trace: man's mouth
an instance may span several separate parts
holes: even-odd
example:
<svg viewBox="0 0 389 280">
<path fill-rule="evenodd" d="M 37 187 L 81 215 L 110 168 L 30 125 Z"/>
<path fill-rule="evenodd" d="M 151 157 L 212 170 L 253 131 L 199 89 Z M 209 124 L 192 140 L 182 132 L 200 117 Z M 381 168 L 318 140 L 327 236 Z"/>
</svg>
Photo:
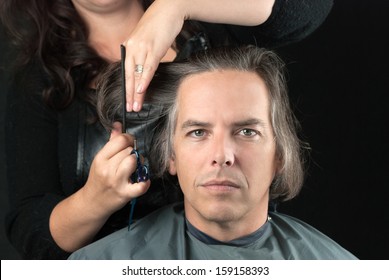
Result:
<svg viewBox="0 0 389 280">
<path fill-rule="evenodd" d="M 210 190 L 221 191 L 232 191 L 240 188 L 240 185 L 237 183 L 233 181 L 229 180 L 225 180 L 215 179 L 216 180 L 212 180 L 206 181 L 206 182 L 199 185 L 200 187 L 204 187 Z"/>
</svg>

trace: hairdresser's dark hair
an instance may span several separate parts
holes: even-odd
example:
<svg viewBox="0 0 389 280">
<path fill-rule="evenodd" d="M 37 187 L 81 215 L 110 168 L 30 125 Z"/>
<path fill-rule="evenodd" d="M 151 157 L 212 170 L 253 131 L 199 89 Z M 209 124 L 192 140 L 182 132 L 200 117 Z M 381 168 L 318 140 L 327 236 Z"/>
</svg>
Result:
<svg viewBox="0 0 389 280">
<path fill-rule="evenodd" d="M 149 160 L 154 174 L 161 176 L 168 170 L 169 160 L 173 154 L 173 139 L 176 123 L 178 107 L 176 96 L 179 87 L 182 81 L 189 76 L 201 73 L 227 69 L 239 71 L 256 73 L 265 83 L 269 92 L 270 119 L 275 136 L 276 146 L 276 155 L 282 163 L 282 169 L 272 182 L 270 190 L 270 199 L 289 200 L 298 194 L 303 182 L 304 173 L 303 146 L 297 135 L 298 123 L 290 107 L 284 72 L 284 65 L 280 58 L 273 52 L 265 49 L 252 46 L 248 47 L 215 49 L 200 53 L 181 63 L 171 63 L 161 64 L 149 87 L 146 101 L 153 105 L 162 107 L 161 116 L 157 116 L 160 123 L 155 129 L 155 134 L 153 138 L 149 153 Z M 98 104 L 97 108 L 101 122 L 108 128 L 116 121 L 121 119 L 122 102 L 121 97 L 120 64 L 114 64 L 106 73 L 98 87 Z"/>
<path fill-rule="evenodd" d="M 95 50 L 88 45 L 88 30 L 87 26 L 76 10 L 71 0 L 1 0 L 0 5 L 0 18 L 18 52 L 16 71 L 34 59 L 41 63 L 51 82 L 43 94 L 46 103 L 57 109 L 65 108 L 72 102 L 75 97 L 76 88 L 86 89 L 108 63 L 97 54 Z M 88 94 L 80 97 L 95 105 L 95 94 Z M 154 0 L 142 0 L 145 10 Z"/>
<path fill-rule="evenodd" d="M 45 89 L 43 95 L 45 102 L 56 108 L 64 108 L 69 105 L 75 96 L 75 87 L 78 86 L 86 88 L 97 75 L 106 62 L 87 44 L 88 32 L 86 25 L 75 9 L 70 0 L 8 0 L 1 3 L 1 15 L 2 21 L 9 33 L 18 51 L 18 66 L 21 67 L 36 58 L 41 63 L 51 82 L 49 87 Z M 92 101 L 89 96 L 84 96 L 88 101 Z"/>
</svg>

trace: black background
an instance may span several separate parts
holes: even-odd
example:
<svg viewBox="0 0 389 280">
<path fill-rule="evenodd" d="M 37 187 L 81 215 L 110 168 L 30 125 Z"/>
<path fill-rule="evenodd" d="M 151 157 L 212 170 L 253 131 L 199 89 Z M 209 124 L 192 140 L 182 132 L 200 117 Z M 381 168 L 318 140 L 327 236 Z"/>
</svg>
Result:
<svg viewBox="0 0 389 280">
<path fill-rule="evenodd" d="M 312 151 L 306 183 L 300 195 L 291 202 L 284 203 L 279 207 L 279 211 L 295 216 L 314 226 L 332 238 L 361 259 L 389 259 L 389 213 L 388 209 L 389 165 L 389 1 L 381 0 L 335 0 L 334 8 L 324 24 L 312 35 L 301 42 L 276 50 L 287 63 L 289 89 L 293 108 L 302 125 L 303 137 L 311 145 Z M 8 207 L 6 185 L 4 157 L 4 121 L 5 83 L 8 73 L 2 70 L 10 57 L 5 55 L 5 46 L 3 38 L 0 44 L 0 128 L 0 185 L 1 223 Z M 0 259 L 17 259 L 18 256 L 6 240 L 3 225 L 0 226 Z"/>
<path fill-rule="evenodd" d="M 302 125 L 305 138 L 312 146 L 310 167 L 304 189 L 298 198 L 281 206 L 279 210 L 298 217 L 324 232 L 361 259 L 389 259 L 389 213 L 388 209 L 389 167 L 389 14 L 389 2 L 378 0 L 372 1 L 338 0 L 326 21 L 312 36 L 299 43 L 281 50 L 282 56 L 288 62 L 289 76 L 289 87 L 296 114 Z"/>
</svg>

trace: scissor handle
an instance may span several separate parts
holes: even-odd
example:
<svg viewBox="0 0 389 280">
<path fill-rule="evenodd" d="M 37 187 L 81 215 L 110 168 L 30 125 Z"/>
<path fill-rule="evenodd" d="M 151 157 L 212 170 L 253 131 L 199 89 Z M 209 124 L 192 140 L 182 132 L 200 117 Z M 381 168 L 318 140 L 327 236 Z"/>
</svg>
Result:
<svg viewBox="0 0 389 280">
<path fill-rule="evenodd" d="M 149 179 L 149 175 L 148 168 L 146 165 L 142 165 L 140 158 L 139 152 L 135 149 L 134 148 L 131 152 L 131 154 L 135 154 L 137 161 L 137 166 L 135 171 L 131 176 L 130 178 L 133 183 L 137 182 L 139 182 L 137 183 L 146 181 Z"/>
</svg>

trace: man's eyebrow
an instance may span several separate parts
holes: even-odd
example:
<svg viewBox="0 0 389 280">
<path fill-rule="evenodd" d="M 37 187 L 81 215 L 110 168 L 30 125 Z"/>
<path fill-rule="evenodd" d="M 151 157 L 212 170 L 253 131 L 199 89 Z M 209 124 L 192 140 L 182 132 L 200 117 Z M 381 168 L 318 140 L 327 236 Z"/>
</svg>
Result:
<svg viewBox="0 0 389 280">
<path fill-rule="evenodd" d="M 235 122 L 233 124 L 234 127 L 241 127 L 245 126 L 258 125 L 262 127 L 266 127 L 267 126 L 266 122 L 260 119 L 254 118 L 249 118 L 251 119 L 247 119 Z M 200 121 L 194 120 L 187 120 L 182 124 L 181 129 L 185 130 L 186 129 L 193 127 L 199 127 L 206 128 L 211 126 L 211 123 L 207 122 Z"/>
<path fill-rule="evenodd" d="M 209 127 L 212 125 L 208 122 L 205 122 L 193 120 L 187 120 L 182 124 L 181 129 L 185 130 L 186 129 L 193 127 Z"/>
<path fill-rule="evenodd" d="M 266 127 L 267 126 L 266 122 L 260 119 L 254 118 L 250 118 L 252 119 L 248 119 L 240 121 L 234 122 L 234 126 L 238 127 L 254 125 L 258 125 L 262 127 Z"/>
</svg>

